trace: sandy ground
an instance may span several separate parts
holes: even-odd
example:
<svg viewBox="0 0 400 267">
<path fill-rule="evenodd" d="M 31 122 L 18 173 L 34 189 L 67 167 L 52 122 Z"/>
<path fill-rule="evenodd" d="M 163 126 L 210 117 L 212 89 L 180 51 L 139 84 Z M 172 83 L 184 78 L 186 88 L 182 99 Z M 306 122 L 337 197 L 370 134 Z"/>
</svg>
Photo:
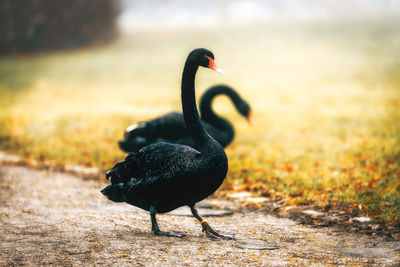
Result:
<svg viewBox="0 0 400 267">
<path fill-rule="evenodd" d="M 331 228 L 313 228 L 300 225 L 288 219 L 277 218 L 261 213 L 234 211 L 226 211 L 228 215 L 208 217 L 209 223 L 215 228 L 228 233 L 235 233 L 237 240 L 211 240 L 205 237 L 198 222 L 190 215 L 187 208 L 183 208 L 171 214 L 157 215 L 161 230 L 175 231 L 187 234 L 185 238 L 163 237 L 153 236 L 150 230 L 150 218 L 148 213 L 125 204 L 115 204 L 105 199 L 99 191 L 106 183 L 93 180 L 85 180 L 79 177 L 67 174 L 33 170 L 25 167 L 7 166 L 0 166 L 0 266 L 21 265 L 80 265 L 84 264 L 107 265 L 144 265 L 148 266 L 189 265 L 193 266 L 218 265 L 228 266 L 247 265 L 328 265 L 365 265 L 388 266 L 400 264 L 400 242 L 380 237 L 350 233 L 343 233 Z M 229 203 L 212 200 L 202 204 L 199 214 L 214 215 L 225 211 L 206 209 L 211 203 L 212 207 L 229 208 Z"/>
</svg>

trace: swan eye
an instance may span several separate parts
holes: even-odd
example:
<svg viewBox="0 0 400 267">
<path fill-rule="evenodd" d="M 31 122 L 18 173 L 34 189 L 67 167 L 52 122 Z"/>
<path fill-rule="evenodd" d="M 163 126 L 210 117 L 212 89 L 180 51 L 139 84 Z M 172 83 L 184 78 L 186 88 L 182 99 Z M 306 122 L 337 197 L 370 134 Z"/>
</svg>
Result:
<svg viewBox="0 0 400 267">
<path fill-rule="evenodd" d="M 223 74 L 222 68 L 221 70 L 216 64 L 214 60 L 210 57 L 205 55 L 205 56 L 209 61 L 208 67 L 211 69 L 220 73 Z"/>
</svg>

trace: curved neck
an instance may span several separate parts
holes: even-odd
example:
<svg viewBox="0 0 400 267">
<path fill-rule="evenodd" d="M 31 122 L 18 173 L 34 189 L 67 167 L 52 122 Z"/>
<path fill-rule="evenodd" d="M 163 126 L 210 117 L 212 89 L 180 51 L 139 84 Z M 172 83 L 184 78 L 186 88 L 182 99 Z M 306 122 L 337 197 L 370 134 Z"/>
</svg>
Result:
<svg viewBox="0 0 400 267">
<path fill-rule="evenodd" d="M 217 115 L 212 108 L 212 102 L 215 97 L 219 95 L 227 95 L 230 99 L 236 108 L 237 110 L 241 99 L 240 97 L 232 88 L 222 85 L 219 86 L 215 86 L 207 90 L 203 95 L 200 101 L 200 111 L 202 119 L 206 121 L 218 129 L 226 131 L 231 131 L 233 136 L 233 128 L 231 124 L 225 119 Z"/>
<path fill-rule="evenodd" d="M 206 131 L 200 119 L 197 109 L 195 95 L 195 78 L 198 66 L 187 60 L 185 64 L 182 76 L 181 93 L 182 104 L 184 119 L 186 126 L 191 137 L 195 143 L 199 145 L 205 143 L 211 138 Z"/>
</svg>

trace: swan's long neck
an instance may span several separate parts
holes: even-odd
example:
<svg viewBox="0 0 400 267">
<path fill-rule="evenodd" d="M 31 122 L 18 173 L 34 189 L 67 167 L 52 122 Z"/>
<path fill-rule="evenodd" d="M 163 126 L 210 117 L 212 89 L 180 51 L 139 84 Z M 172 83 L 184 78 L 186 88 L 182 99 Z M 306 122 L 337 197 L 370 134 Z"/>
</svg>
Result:
<svg viewBox="0 0 400 267">
<path fill-rule="evenodd" d="M 212 108 L 212 102 L 215 97 L 219 95 L 227 95 L 230 99 L 236 108 L 237 108 L 241 100 L 240 96 L 236 92 L 230 88 L 226 86 L 216 86 L 211 88 L 205 92 L 200 101 L 200 112 L 202 120 L 206 121 L 218 129 L 222 130 L 226 132 L 230 132 L 233 136 L 233 128 L 231 124 L 225 119 L 217 115 Z"/>
<path fill-rule="evenodd" d="M 181 93 L 183 113 L 186 126 L 191 137 L 196 144 L 200 145 L 204 144 L 211 138 L 206 131 L 200 119 L 197 108 L 196 104 L 195 93 L 195 78 L 198 67 L 199 66 L 194 64 L 189 61 L 186 61 L 182 77 Z"/>
</svg>

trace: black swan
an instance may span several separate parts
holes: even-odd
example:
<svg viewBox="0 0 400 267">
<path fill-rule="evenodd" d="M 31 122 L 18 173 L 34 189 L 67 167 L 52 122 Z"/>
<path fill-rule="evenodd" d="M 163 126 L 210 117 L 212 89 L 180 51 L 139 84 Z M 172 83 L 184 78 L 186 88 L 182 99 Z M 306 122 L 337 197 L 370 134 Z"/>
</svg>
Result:
<svg viewBox="0 0 400 267">
<path fill-rule="evenodd" d="M 211 228 L 209 224 L 198 215 L 194 204 L 209 196 L 219 188 L 225 178 L 228 168 L 227 157 L 222 146 L 207 133 L 200 119 L 195 102 L 195 76 L 199 66 L 207 67 L 220 72 L 215 63 L 213 53 L 205 49 L 195 49 L 188 55 L 182 75 L 181 94 L 184 120 L 190 135 L 198 147 L 198 150 L 188 146 L 179 144 L 173 144 L 162 142 L 149 145 L 134 153 L 128 155 L 124 161 L 117 164 L 107 172 L 106 177 L 111 179 L 111 184 L 100 191 L 111 200 L 117 202 L 126 202 L 150 212 L 153 234 L 158 235 L 183 237 L 183 234 L 160 231 L 156 219 L 156 213 L 165 213 L 185 205 L 189 206 L 194 217 L 201 223 L 203 231 L 211 238 L 233 239 L 233 235 L 223 235 Z"/>
<path fill-rule="evenodd" d="M 182 113 L 172 112 L 152 120 L 132 125 L 127 128 L 124 135 L 124 139 L 118 142 L 120 148 L 126 152 L 134 152 L 147 145 L 158 142 L 163 142 L 182 144 L 190 146 L 197 149 L 198 148 L 190 136 L 187 130 Z M 200 100 L 200 112 L 202 122 L 209 134 L 224 147 L 230 144 L 234 137 L 234 131 L 233 127 L 229 121 L 217 115 L 211 108 L 213 99 L 219 95 L 227 95 L 230 99 L 240 114 L 246 118 L 251 125 L 251 110 L 249 104 L 244 100 L 240 96 L 235 90 L 228 86 L 224 85 L 218 85 L 210 88 L 203 94 Z"/>
</svg>

